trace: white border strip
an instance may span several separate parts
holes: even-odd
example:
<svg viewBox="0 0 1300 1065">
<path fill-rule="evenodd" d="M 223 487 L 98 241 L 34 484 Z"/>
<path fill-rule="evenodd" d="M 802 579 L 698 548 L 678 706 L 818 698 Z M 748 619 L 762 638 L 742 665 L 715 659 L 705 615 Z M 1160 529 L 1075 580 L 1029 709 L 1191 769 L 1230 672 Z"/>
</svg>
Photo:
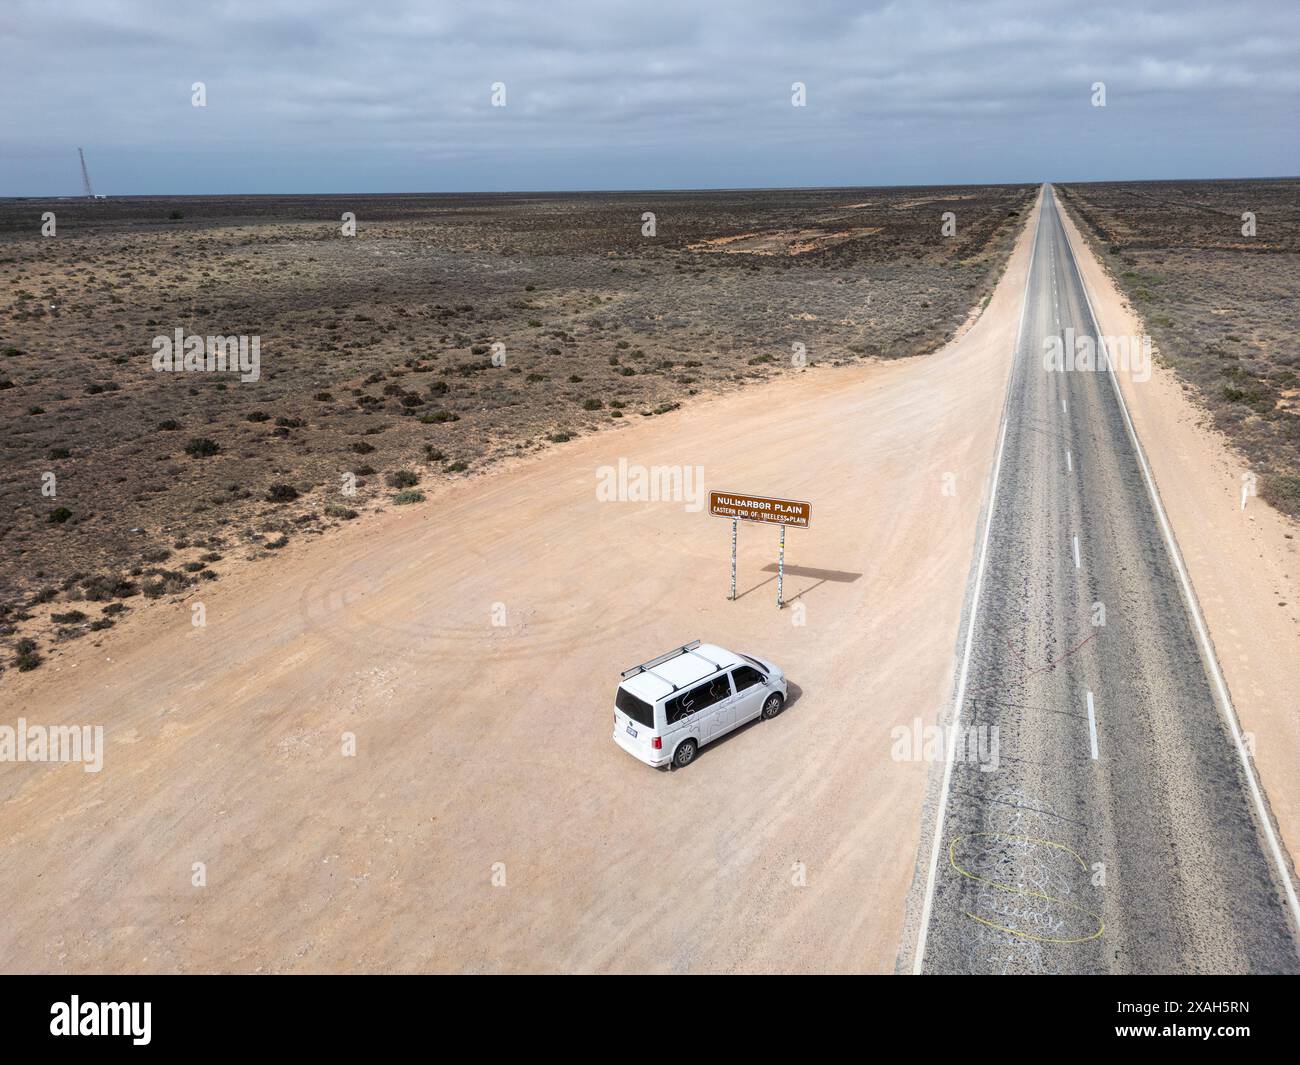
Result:
<svg viewBox="0 0 1300 1065">
<path fill-rule="evenodd" d="M 1100 323 L 1095 313 L 1066 228 L 1063 222 L 1062 227 L 1076 275 L 1083 290 L 1093 324 L 1106 357 L 1107 371 L 1118 399 L 1121 412 L 1142 471 L 1149 496 L 1159 520 L 1166 545 L 1175 564 L 1186 603 L 1193 620 L 1203 653 L 1219 696 L 1219 709 L 1229 728 L 1248 782 L 1257 813 L 1278 871 L 1296 927 L 1300 930 L 1300 903 L 1290 876 L 1285 858 L 1273 827 L 1240 732 L 1234 708 L 1186 569 L 1157 490 L 1150 468 L 1132 422 L 1112 361 L 1101 337 Z"/>
<path fill-rule="evenodd" d="M 1040 195 L 1020 321 L 1002 416 L 1002 427 L 991 482 L 990 495 L 982 539 L 957 690 L 954 700 L 950 735 L 956 735 L 959 728 L 967 683 L 980 598 L 987 559 L 989 539 L 995 506 L 1006 435 L 1009 422 L 1009 405 L 1020 353 L 1038 244 L 1039 227 L 1046 197 L 1045 188 Z M 933 828 L 933 843 L 913 965 L 913 974 L 918 975 L 922 972 L 934 895 L 956 745 L 948 742 L 944 774 L 937 813 Z"/>
</svg>

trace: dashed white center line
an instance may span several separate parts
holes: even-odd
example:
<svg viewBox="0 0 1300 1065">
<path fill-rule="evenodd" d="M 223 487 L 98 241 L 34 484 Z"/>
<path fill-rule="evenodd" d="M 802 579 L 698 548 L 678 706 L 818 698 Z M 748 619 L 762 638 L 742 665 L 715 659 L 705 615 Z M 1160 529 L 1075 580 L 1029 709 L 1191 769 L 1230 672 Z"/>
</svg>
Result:
<svg viewBox="0 0 1300 1065">
<path fill-rule="evenodd" d="M 1078 536 L 1076 534 L 1073 538 L 1073 550 L 1076 569 L 1081 567 Z"/>
<path fill-rule="evenodd" d="M 1062 398 L 1061 402 L 1062 408 L 1063 413 L 1068 413 L 1067 406 L 1065 398 Z"/>
<path fill-rule="evenodd" d="M 1072 473 L 1072 458 L 1071 453 L 1068 448 L 1066 453 L 1067 457 L 1067 470 Z M 1076 542 L 1077 544 L 1077 537 Z"/>
<path fill-rule="evenodd" d="M 1089 729 L 1091 756 L 1092 760 L 1097 760 L 1099 756 L 1093 698 L 1093 693 L 1089 690 L 1087 693 L 1087 712 Z"/>
</svg>

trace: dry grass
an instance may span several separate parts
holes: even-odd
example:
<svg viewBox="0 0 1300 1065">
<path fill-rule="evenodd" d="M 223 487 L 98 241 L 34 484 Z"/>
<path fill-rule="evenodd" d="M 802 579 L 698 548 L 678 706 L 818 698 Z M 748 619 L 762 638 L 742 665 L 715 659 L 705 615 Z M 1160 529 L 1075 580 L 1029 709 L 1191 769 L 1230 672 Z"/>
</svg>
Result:
<svg viewBox="0 0 1300 1065">
<path fill-rule="evenodd" d="M 671 410 L 691 398 L 792 371 L 792 344 L 804 344 L 812 364 L 905 356 L 939 347 L 992 288 L 1035 191 L 1017 187 L 907 189 L 525 196 L 269 197 L 6 202 L 0 205 L 0 404 L 4 459 L 0 485 L 0 632 L 13 652 L 19 638 L 70 639 L 110 626 L 124 603 L 185 593 L 219 575 L 218 562 L 270 557 L 293 538 L 316 535 L 371 508 L 418 504 L 426 488 L 586 434 Z M 261 380 L 242 384 L 235 374 L 154 372 L 151 340 L 179 328 L 190 334 L 261 337 Z M 58 237 L 39 236 L 41 213 L 57 213 Z M 958 236 L 941 237 L 940 214 L 957 212 Z M 357 237 L 339 234 L 343 211 L 357 214 Z M 657 237 L 641 236 L 644 211 L 657 215 Z M 504 344 L 505 366 L 493 364 L 494 344 Z M 340 491 L 351 473 L 358 493 Z M 41 492 L 53 473 L 57 495 Z"/>
<path fill-rule="evenodd" d="M 1253 180 L 1060 185 L 1063 202 L 1142 317 L 1162 357 L 1193 389 L 1214 423 L 1245 456 L 1258 474 L 1259 494 L 1284 513 L 1300 518 L 1300 349 L 1295 341 L 1300 329 L 1300 180 Z M 1243 212 L 1256 214 L 1256 236 L 1242 236 Z"/>
</svg>

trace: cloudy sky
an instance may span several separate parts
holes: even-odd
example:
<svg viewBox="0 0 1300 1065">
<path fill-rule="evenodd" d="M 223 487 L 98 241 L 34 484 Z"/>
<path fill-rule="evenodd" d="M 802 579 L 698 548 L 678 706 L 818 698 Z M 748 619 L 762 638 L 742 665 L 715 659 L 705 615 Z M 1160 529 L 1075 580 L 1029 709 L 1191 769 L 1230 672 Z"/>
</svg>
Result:
<svg viewBox="0 0 1300 1065">
<path fill-rule="evenodd" d="M 1300 4 L 1294 0 L 1142 3 L 1137 0 L 898 2 L 831 0 L 715 0 L 474 2 L 371 0 L 278 3 L 274 0 L 5 0 L 0 11 L 0 195 L 79 194 L 78 145 L 85 148 L 97 193 L 329 192 L 799 186 L 1290 175 L 1300 174 Z M 793 82 L 806 84 L 806 107 L 791 106 Z M 206 85 L 206 107 L 192 107 L 192 84 Z M 1094 82 L 1105 84 L 1106 107 L 1092 106 Z M 495 82 L 505 83 L 505 107 L 491 105 Z"/>
</svg>

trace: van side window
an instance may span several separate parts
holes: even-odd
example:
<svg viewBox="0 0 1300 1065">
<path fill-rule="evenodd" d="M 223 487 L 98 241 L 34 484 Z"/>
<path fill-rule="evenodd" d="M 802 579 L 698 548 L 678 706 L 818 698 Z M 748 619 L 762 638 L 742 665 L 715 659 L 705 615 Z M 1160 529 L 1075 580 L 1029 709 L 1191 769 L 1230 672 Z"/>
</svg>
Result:
<svg viewBox="0 0 1300 1065">
<path fill-rule="evenodd" d="M 763 682 L 764 678 L 759 671 L 749 666 L 740 666 L 734 670 L 733 676 L 737 692 L 743 691 Z"/>
<path fill-rule="evenodd" d="M 717 702 L 730 696 L 731 690 L 725 674 L 665 701 L 665 715 L 667 724 L 673 724 L 683 718 L 696 714 Z"/>
</svg>

